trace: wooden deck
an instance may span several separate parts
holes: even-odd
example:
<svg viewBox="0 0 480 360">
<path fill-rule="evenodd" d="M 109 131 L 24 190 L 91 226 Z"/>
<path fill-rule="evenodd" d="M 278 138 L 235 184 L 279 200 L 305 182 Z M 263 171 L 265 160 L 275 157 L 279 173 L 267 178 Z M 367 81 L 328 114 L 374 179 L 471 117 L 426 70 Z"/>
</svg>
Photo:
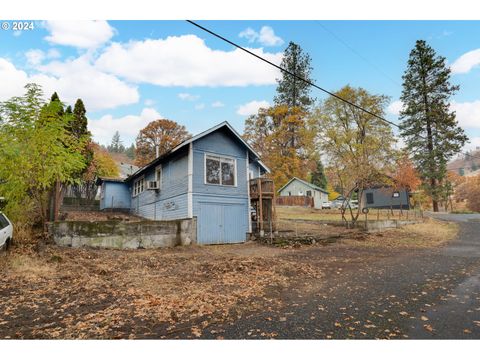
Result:
<svg viewBox="0 0 480 360">
<path fill-rule="evenodd" d="M 265 178 L 257 178 L 249 180 L 250 192 L 250 197 L 252 200 L 261 198 L 264 199 L 272 199 L 275 194 L 274 184 L 273 180 Z"/>
</svg>

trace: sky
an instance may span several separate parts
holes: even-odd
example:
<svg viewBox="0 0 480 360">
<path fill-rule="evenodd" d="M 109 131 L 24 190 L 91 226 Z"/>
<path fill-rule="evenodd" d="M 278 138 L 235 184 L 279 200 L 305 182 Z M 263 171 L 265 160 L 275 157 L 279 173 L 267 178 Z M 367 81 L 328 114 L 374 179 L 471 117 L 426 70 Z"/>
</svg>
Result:
<svg viewBox="0 0 480 360">
<path fill-rule="evenodd" d="M 117 129 L 126 147 L 131 144 L 140 130 L 153 120 L 167 118 L 186 126 L 189 132 L 196 134 L 223 121 L 229 121 L 239 132 L 243 132 L 245 119 L 262 107 L 272 105 L 279 71 L 184 21 L 100 21 L 34 21 L 31 28 L 21 31 L 12 29 L 13 21 L 8 22 L 9 29 L 0 30 L 0 102 L 22 94 L 26 83 L 33 82 L 42 85 L 46 98 L 56 91 L 64 103 L 73 105 L 77 98 L 81 98 L 86 106 L 90 130 L 98 143 L 108 144 Z M 423 39 L 446 59 L 452 71 L 451 82 L 460 85 L 460 90 L 451 100 L 451 108 L 457 112 L 457 119 L 471 140 L 465 149 L 472 149 L 480 145 L 480 22 L 476 21 L 197 21 L 202 25 L 280 65 L 283 51 L 290 41 L 297 43 L 311 56 L 313 70 L 312 77 L 318 85 L 333 92 L 348 84 L 357 87 L 362 87 L 372 93 L 388 95 L 392 101 L 387 110 L 387 119 L 398 123 L 402 77 L 405 70 L 409 54 L 417 39 Z M 311 95 L 320 100 L 326 97 L 319 90 L 313 89 Z"/>
</svg>

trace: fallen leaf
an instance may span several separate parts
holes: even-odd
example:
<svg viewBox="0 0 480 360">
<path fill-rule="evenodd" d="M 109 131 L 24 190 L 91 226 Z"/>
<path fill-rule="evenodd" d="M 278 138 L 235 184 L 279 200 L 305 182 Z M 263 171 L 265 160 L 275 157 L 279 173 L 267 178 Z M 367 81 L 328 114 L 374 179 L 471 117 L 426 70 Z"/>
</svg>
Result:
<svg viewBox="0 0 480 360">
<path fill-rule="evenodd" d="M 421 319 L 423 321 L 428 321 L 429 319 L 425 316 L 421 316 L 420 320 Z"/>
<path fill-rule="evenodd" d="M 427 324 L 425 326 L 424 324 L 424 329 L 430 332 L 433 332 L 433 329 L 431 325 Z"/>
</svg>

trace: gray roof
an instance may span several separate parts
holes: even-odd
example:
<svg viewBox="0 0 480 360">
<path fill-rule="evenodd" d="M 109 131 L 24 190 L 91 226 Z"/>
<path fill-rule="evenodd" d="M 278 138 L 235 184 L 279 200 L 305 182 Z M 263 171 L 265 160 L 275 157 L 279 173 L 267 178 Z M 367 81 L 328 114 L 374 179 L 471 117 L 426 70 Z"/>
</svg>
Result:
<svg viewBox="0 0 480 360">
<path fill-rule="evenodd" d="M 138 171 L 139 167 L 132 164 L 121 162 L 116 162 L 117 165 L 119 170 L 119 177 L 122 179 L 124 179 L 131 175 L 137 171 Z"/>
<path fill-rule="evenodd" d="M 296 180 L 305 185 L 306 186 L 318 191 L 328 194 L 328 192 L 324 189 L 320 187 L 310 183 L 304 180 L 300 179 L 296 177 L 294 177 L 288 181 L 285 185 L 280 188 L 277 192 L 280 192 L 293 181 Z"/>
</svg>

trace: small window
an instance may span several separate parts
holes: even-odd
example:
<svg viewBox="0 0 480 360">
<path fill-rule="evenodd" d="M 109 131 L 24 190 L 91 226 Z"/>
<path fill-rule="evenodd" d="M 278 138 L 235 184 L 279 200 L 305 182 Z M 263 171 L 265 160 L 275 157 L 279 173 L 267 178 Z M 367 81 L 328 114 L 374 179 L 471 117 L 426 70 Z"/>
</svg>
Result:
<svg viewBox="0 0 480 360">
<path fill-rule="evenodd" d="M 366 200 L 367 204 L 373 204 L 374 202 L 374 200 L 373 193 L 366 193 Z"/>
<path fill-rule="evenodd" d="M 288 195 L 289 196 L 291 196 L 291 192 L 289 190 Z"/>
<path fill-rule="evenodd" d="M 398 192 L 393 192 L 392 197 L 395 198 L 399 198 L 400 197 L 400 193 Z"/>
<path fill-rule="evenodd" d="M 232 186 L 236 186 L 236 163 L 235 159 L 223 157 L 218 157 L 214 156 L 206 155 L 205 160 L 205 181 L 207 184 L 220 185 Z"/>
<path fill-rule="evenodd" d="M 134 181 L 133 191 L 133 195 L 134 197 L 138 195 L 144 191 L 145 184 L 145 180 L 144 177 L 141 178 Z"/>
<path fill-rule="evenodd" d="M 306 195 L 307 197 L 311 197 L 312 195 L 312 193 L 309 189 L 307 192 L 306 190 Z"/>
<path fill-rule="evenodd" d="M 9 223 L 3 214 L 0 214 L 0 229 L 3 229 L 7 227 L 8 225 L 9 227 Z"/>
<path fill-rule="evenodd" d="M 155 175 L 155 180 L 157 183 L 160 190 L 162 186 L 162 167 L 161 165 L 157 167 L 156 166 Z"/>
</svg>

